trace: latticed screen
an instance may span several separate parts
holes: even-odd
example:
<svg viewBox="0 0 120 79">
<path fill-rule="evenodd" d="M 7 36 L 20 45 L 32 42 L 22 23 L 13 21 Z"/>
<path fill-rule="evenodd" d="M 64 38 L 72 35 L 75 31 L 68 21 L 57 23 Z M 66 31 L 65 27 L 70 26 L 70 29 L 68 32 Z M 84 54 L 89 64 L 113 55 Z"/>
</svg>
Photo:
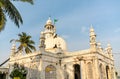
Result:
<svg viewBox="0 0 120 79">
<path fill-rule="evenodd" d="M 52 65 L 48 65 L 45 69 L 45 79 L 56 79 L 56 68 Z"/>
</svg>

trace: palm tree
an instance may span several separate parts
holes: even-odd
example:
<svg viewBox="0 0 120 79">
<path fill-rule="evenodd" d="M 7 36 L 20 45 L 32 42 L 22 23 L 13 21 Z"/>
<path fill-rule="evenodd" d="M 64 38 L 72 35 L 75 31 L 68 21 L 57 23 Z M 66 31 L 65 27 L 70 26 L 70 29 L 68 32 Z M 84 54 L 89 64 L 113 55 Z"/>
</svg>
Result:
<svg viewBox="0 0 120 79">
<path fill-rule="evenodd" d="M 7 20 L 5 15 L 7 14 L 11 20 L 15 23 L 15 24 L 19 29 L 20 24 L 23 24 L 23 21 L 21 16 L 19 12 L 16 8 L 12 3 L 11 1 L 16 1 L 27 2 L 33 4 L 33 0 L 0 0 L 0 33 L 5 27 L 5 25 Z"/>
<path fill-rule="evenodd" d="M 21 51 L 25 51 L 26 54 L 31 53 L 33 49 L 35 51 L 36 49 L 33 45 L 36 43 L 32 40 L 30 40 L 31 38 L 31 36 L 26 34 L 25 32 L 20 33 L 22 34 L 18 34 L 19 38 L 20 39 L 16 39 L 15 41 L 20 43 L 19 47 L 18 48 L 17 52 Z M 14 41 L 14 39 L 12 40 L 9 42 Z"/>
</svg>

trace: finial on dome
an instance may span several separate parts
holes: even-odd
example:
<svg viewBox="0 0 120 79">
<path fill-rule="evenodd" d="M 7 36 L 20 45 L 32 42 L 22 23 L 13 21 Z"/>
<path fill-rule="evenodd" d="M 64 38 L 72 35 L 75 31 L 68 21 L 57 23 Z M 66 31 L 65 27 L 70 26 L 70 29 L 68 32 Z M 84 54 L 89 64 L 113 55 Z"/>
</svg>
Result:
<svg viewBox="0 0 120 79">
<path fill-rule="evenodd" d="M 90 36 L 96 36 L 94 29 L 91 23 L 90 30 Z"/>
<path fill-rule="evenodd" d="M 51 16 L 49 16 L 49 20 L 51 20 Z"/>
<path fill-rule="evenodd" d="M 93 25 L 91 23 L 90 27 L 93 28 Z"/>
<path fill-rule="evenodd" d="M 51 18 L 50 15 L 46 23 L 47 24 L 52 24 Z"/>
<path fill-rule="evenodd" d="M 90 30 L 92 32 L 94 32 L 94 29 L 92 24 L 91 23 Z"/>
</svg>

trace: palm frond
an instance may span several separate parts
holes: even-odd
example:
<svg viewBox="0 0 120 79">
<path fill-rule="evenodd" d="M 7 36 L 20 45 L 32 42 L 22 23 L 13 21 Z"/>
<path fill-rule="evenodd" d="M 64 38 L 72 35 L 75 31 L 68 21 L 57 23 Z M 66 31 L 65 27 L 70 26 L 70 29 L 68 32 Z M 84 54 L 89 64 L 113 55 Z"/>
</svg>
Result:
<svg viewBox="0 0 120 79">
<path fill-rule="evenodd" d="M 31 38 L 31 36 L 26 34 L 27 33 L 23 32 L 19 34 L 18 33 L 19 38 L 18 43 L 19 41 L 20 45 L 18 48 L 18 51 L 25 49 L 23 50 L 27 53 L 33 52 L 31 51 L 34 50 L 35 52 L 36 49 L 33 45 L 36 43 L 32 40 L 30 40 Z M 17 41 L 16 40 L 16 42 L 17 42 Z"/>
<path fill-rule="evenodd" d="M 26 47 L 25 50 L 26 53 L 29 54 L 27 53 L 32 53 L 32 52 L 29 47 Z"/>
<path fill-rule="evenodd" d="M 13 0 L 11 1 L 16 1 L 27 2 L 31 4 L 35 4 L 33 2 L 33 0 Z"/>
<path fill-rule="evenodd" d="M 5 27 L 6 21 L 6 17 L 4 13 L 2 8 L 0 6 L 0 33 Z"/>
<path fill-rule="evenodd" d="M 22 50 L 23 50 L 23 46 L 21 44 L 18 48 L 18 52 Z"/>
<path fill-rule="evenodd" d="M 36 51 L 36 48 L 32 45 L 29 44 L 28 47 L 33 50 Z"/>
<path fill-rule="evenodd" d="M 20 14 L 16 8 L 9 0 L 5 0 L 3 4 L 4 4 L 3 9 L 4 7 L 5 13 L 7 13 L 9 17 L 15 24 L 15 25 L 19 27 L 21 22 L 22 25 L 23 23 L 23 22 L 22 18 Z"/>
<path fill-rule="evenodd" d="M 10 42 L 10 43 L 17 40 L 14 39 L 11 39 Z"/>
</svg>

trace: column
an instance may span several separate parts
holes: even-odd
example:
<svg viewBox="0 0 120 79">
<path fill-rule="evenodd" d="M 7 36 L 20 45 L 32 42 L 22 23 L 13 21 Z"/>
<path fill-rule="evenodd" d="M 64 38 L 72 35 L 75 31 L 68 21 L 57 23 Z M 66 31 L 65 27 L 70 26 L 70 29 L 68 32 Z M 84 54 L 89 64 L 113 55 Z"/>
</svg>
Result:
<svg viewBox="0 0 120 79">
<path fill-rule="evenodd" d="M 94 69 L 95 69 L 93 73 L 95 74 L 94 77 L 94 79 L 100 79 L 99 70 L 99 66 L 98 68 L 99 65 L 97 57 L 95 57 L 94 60 Z"/>
<path fill-rule="evenodd" d="M 81 76 L 82 79 L 86 79 L 86 68 L 85 61 L 83 59 L 81 62 L 81 74 L 82 78 Z"/>
</svg>

